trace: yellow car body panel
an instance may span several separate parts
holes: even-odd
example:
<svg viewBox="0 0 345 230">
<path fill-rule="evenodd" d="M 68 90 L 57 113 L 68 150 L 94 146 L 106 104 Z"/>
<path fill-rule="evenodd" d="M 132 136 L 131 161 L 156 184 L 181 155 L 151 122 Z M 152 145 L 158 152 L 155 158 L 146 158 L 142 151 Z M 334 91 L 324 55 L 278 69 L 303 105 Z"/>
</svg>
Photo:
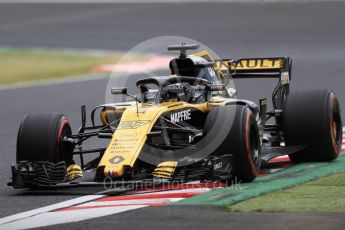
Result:
<svg viewBox="0 0 345 230">
<path fill-rule="evenodd" d="M 112 139 L 105 152 L 98 166 L 99 168 L 104 166 L 104 176 L 119 177 L 123 176 L 126 167 L 133 167 L 147 139 L 147 135 L 161 115 L 169 111 L 187 108 L 194 108 L 203 112 L 207 112 L 219 106 L 225 106 L 227 102 L 231 99 L 220 96 L 212 97 L 209 101 L 199 104 L 191 104 L 184 102 L 165 102 L 153 105 L 149 105 L 144 103 L 139 103 L 138 108 L 135 103 L 131 102 L 131 105 L 127 107 L 121 107 L 123 114 L 120 123 L 112 137 Z M 192 54 L 192 55 L 202 57 L 211 62 L 214 62 L 214 67 L 219 79 L 224 78 L 224 74 L 228 71 L 266 70 L 277 70 L 281 68 L 284 60 L 283 58 L 250 58 L 233 61 L 228 59 L 222 60 L 214 60 L 209 52 L 206 50 Z M 101 120 L 106 120 L 104 116 Z"/>
<path fill-rule="evenodd" d="M 217 97 L 207 102 L 199 104 L 191 104 L 184 102 L 168 102 L 151 105 L 139 104 L 138 111 L 135 105 L 131 106 L 124 111 L 119 125 L 113 135 L 111 141 L 106 150 L 98 166 L 99 167 L 104 167 L 104 176 L 121 177 L 124 173 L 125 167 L 133 167 L 147 139 L 147 135 L 151 130 L 153 126 L 162 114 L 174 110 L 188 109 L 192 108 L 203 112 L 207 112 L 215 107 L 222 106 L 227 101 L 219 97 Z"/>
</svg>

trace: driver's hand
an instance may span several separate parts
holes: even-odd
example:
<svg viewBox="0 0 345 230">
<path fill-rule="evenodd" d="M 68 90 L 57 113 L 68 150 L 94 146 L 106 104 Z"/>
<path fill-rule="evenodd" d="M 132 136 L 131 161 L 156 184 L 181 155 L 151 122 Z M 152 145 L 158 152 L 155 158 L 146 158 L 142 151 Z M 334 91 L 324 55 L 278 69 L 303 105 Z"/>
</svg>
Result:
<svg viewBox="0 0 345 230">
<path fill-rule="evenodd" d="M 194 92 L 194 87 L 189 84 L 184 84 L 184 89 L 183 87 L 184 95 L 184 101 L 189 102 L 192 100 Z"/>
</svg>

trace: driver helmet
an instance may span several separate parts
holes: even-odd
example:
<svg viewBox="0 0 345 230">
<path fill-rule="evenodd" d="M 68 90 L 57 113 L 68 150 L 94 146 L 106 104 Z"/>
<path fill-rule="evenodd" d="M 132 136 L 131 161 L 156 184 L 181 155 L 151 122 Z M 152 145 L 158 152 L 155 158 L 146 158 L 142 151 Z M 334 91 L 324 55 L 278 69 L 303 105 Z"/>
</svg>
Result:
<svg viewBox="0 0 345 230">
<path fill-rule="evenodd" d="M 188 58 L 189 58 L 193 61 L 196 66 L 201 65 L 206 65 L 203 67 L 198 68 L 195 74 L 195 77 L 199 77 L 207 80 L 212 84 L 221 84 L 221 82 L 218 77 L 212 63 L 211 63 L 204 58 L 199 56 L 189 55 Z"/>
</svg>

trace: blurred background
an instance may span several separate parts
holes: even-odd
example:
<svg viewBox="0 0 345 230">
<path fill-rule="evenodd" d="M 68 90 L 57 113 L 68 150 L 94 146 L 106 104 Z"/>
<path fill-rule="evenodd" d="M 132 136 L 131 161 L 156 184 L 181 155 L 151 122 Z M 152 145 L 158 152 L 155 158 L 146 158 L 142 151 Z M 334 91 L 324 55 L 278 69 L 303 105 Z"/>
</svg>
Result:
<svg viewBox="0 0 345 230">
<path fill-rule="evenodd" d="M 196 1 L 190 0 L 186 2 L 172 1 L 157 3 L 134 3 L 143 1 L 129 1 L 125 3 L 96 4 L 92 3 L 51 3 L 20 4 L 0 3 L 0 151 L 2 158 L 0 162 L 0 190 L 3 208 L 1 214 L 3 216 L 16 212 L 20 207 L 11 204 L 11 199 L 5 194 L 10 194 L 12 190 L 5 185 L 10 175 L 9 164 L 15 161 L 15 149 L 17 130 L 24 115 L 31 112 L 48 111 L 60 112 L 67 114 L 75 131 L 80 123 L 80 105 L 87 104 L 89 109 L 96 105 L 104 103 L 106 86 L 108 81 L 107 68 L 99 70 L 100 66 L 116 63 L 126 51 L 143 41 L 160 36 L 181 36 L 190 38 L 201 42 L 213 50 L 222 58 L 289 56 L 293 58 L 293 68 L 291 89 L 306 90 L 317 88 L 333 89 L 339 97 L 341 106 L 345 108 L 344 76 L 345 72 L 345 32 L 343 28 L 345 21 L 345 2 L 293 1 Z M 236 87 L 240 96 L 257 102 L 259 98 L 270 97 L 277 82 L 273 80 L 236 80 Z M 37 198 L 28 196 L 21 204 L 24 210 L 65 199 L 70 197 L 53 197 L 41 198 L 40 203 L 35 202 Z M 139 62 L 147 59 L 145 55 L 138 54 L 128 61 Z"/>
</svg>

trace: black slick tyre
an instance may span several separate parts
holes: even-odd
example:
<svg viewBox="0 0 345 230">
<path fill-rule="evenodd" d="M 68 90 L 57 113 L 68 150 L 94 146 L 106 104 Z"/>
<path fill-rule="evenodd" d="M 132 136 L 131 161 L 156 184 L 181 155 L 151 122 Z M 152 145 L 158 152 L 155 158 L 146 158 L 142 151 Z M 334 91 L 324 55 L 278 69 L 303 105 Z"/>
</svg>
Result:
<svg viewBox="0 0 345 230">
<path fill-rule="evenodd" d="M 222 107 L 216 108 L 209 112 L 205 125 L 205 133 L 211 135 L 218 130 L 222 130 L 222 126 L 231 124 L 231 128 L 225 134 L 224 132 L 225 137 L 223 141 L 219 146 L 214 153 L 216 155 L 229 154 L 233 154 L 234 166 L 233 175 L 237 181 L 248 182 L 254 180 L 258 175 L 260 168 L 260 154 L 261 146 L 257 124 L 252 112 L 247 106 L 237 105 L 229 105 Z M 229 123 L 225 121 L 231 121 Z"/>
<path fill-rule="evenodd" d="M 330 161 L 336 159 L 341 151 L 342 145 L 342 124 L 340 106 L 337 98 L 333 91 L 325 90 L 313 90 L 306 92 L 291 92 L 286 99 L 283 115 L 283 123 L 284 137 L 286 145 L 305 145 L 306 148 L 289 156 L 293 162 L 318 161 Z"/>
<path fill-rule="evenodd" d="M 16 154 L 17 162 L 22 161 L 46 161 L 54 163 L 61 161 L 66 161 L 68 164 L 72 159 L 72 150 L 70 146 L 66 146 L 62 141 L 66 136 L 71 135 L 71 129 L 69 121 L 64 115 L 55 113 L 33 113 L 26 115 L 19 128 L 17 140 L 17 149 Z"/>
</svg>

